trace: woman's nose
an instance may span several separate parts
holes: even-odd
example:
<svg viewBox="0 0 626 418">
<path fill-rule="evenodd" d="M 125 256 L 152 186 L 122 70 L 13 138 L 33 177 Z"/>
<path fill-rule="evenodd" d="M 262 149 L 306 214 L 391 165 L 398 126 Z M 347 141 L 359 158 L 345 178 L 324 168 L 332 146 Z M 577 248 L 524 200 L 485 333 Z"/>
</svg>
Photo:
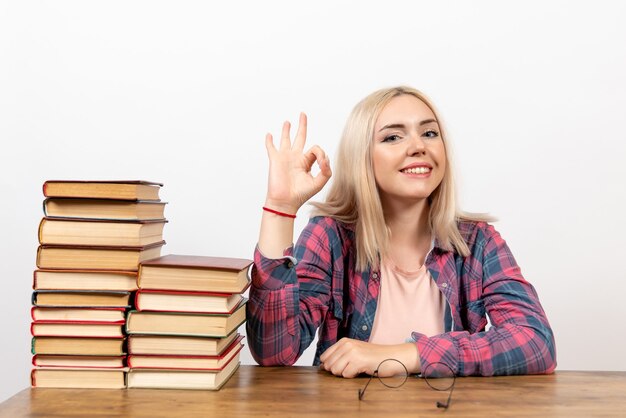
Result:
<svg viewBox="0 0 626 418">
<path fill-rule="evenodd" d="M 413 133 L 410 137 L 409 141 L 407 141 L 407 154 L 412 156 L 413 155 L 424 155 L 426 147 L 425 148 L 425 143 L 423 139 L 418 133 Z"/>
</svg>

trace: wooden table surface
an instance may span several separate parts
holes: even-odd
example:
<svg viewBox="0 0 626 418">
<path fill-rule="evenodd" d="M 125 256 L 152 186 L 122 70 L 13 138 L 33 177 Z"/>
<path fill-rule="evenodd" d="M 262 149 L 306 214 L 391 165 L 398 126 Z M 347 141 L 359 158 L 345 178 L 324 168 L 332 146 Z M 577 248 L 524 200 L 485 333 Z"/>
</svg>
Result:
<svg viewBox="0 0 626 418">
<path fill-rule="evenodd" d="M 447 393 L 434 391 L 428 387 L 423 379 L 411 377 L 401 388 L 387 389 L 374 379 L 369 386 L 364 400 L 358 401 L 357 391 L 365 385 L 368 378 L 345 379 L 336 377 L 312 367 L 274 367 L 242 366 L 220 391 L 161 390 L 143 389 L 113 390 L 28 388 L 0 404 L 0 418 L 37 417 L 279 417 L 352 416 L 367 417 L 466 416 L 495 417 L 500 416 L 559 417 L 626 416 L 626 372 L 592 372 L 558 371 L 553 375 L 457 378 L 449 410 L 438 409 L 434 403 L 447 400 Z"/>
</svg>

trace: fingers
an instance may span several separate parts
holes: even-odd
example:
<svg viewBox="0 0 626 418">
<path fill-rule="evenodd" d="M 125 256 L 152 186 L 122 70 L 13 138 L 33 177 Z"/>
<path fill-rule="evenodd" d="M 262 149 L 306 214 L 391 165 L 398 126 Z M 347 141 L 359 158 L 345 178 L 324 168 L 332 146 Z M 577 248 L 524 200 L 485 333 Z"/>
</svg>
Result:
<svg viewBox="0 0 626 418">
<path fill-rule="evenodd" d="M 352 378 L 357 376 L 360 372 L 358 367 L 359 361 L 359 357 L 358 352 L 354 351 L 354 344 L 352 344 L 350 339 L 344 338 L 325 351 L 320 358 L 322 365 L 321 367 L 336 376 L 341 376 L 345 378 Z"/>
<path fill-rule="evenodd" d="M 314 181 L 316 188 L 321 189 L 331 177 L 332 173 L 330 166 L 330 162 L 328 157 L 324 151 L 318 146 L 313 146 L 305 155 L 308 165 L 307 169 L 309 172 L 316 160 L 321 171 L 314 177 Z"/>
<path fill-rule="evenodd" d="M 267 133 L 265 139 L 265 144 L 268 155 L 271 155 L 272 152 L 276 151 L 276 149 L 273 142 L 273 138 L 271 134 L 269 133 Z"/>
<path fill-rule="evenodd" d="M 305 113 L 301 111 L 300 115 L 298 128 L 294 142 L 294 148 L 301 150 L 303 149 L 306 141 L 307 131 L 307 117 Z"/>
<path fill-rule="evenodd" d="M 290 149 L 291 147 L 290 134 L 290 129 L 291 125 L 289 121 L 285 121 L 282 128 L 280 147 L 282 149 Z"/>
</svg>

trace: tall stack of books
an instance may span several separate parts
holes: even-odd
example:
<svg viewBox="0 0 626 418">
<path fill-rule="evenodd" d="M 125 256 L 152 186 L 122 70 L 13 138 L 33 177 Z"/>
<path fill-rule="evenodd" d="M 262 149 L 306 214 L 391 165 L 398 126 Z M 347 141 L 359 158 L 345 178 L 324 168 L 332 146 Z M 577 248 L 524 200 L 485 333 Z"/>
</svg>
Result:
<svg viewBox="0 0 626 418">
<path fill-rule="evenodd" d="M 217 390 L 232 376 L 240 364 L 241 336 L 237 330 L 245 321 L 245 308 L 246 298 L 242 295 L 250 283 L 248 270 L 253 261 L 245 259 L 181 255 L 168 255 L 140 263 L 138 278 L 139 289 L 136 294 L 135 309 L 129 312 L 126 325 L 128 336 L 128 388 L 161 388 Z"/>
<path fill-rule="evenodd" d="M 143 181 L 51 181 L 44 182 L 44 216 L 39 225 L 39 245 L 33 283 L 32 334 L 33 369 L 31 375 L 33 387 L 124 388 L 126 375 L 125 334 L 126 312 L 132 303 L 131 292 L 137 289 L 137 272 L 141 261 L 160 256 L 163 239 L 165 202 L 160 201 L 159 192 L 163 184 Z"/>
</svg>

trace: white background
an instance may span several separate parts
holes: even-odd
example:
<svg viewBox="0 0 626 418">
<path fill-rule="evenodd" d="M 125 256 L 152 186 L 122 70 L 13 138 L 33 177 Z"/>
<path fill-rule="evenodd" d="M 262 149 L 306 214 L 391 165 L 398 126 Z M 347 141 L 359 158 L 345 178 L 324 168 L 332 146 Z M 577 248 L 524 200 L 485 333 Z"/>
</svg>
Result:
<svg viewBox="0 0 626 418">
<path fill-rule="evenodd" d="M 625 7 L 622 2 L 546 1 L 505 2 L 361 1 L 273 2 L 137 1 L 1 1 L 0 6 L 0 220 L 1 289 L 0 402 L 30 384 L 30 299 L 42 198 L 41 184 L 47 179 L 142 179 L 163 182 L 162 196 L 167 202 L 164 253 L 251 257 L 256 242 L 266 182 L 267 163 L 263 141 L 266 131 L 278 134 L 283 119 L 295 121 L 300 110 L 309 114 L 309 144 L 319 143 L 332 157 L 345 120 L 354 103 L 375 89 L 404 83 L 425 91 L 438 106 L 449 127 L 459 174 L 461 200 L 465 210 L 490 212 L 501 220 L 495 225 L 509 243 L 525 275 L 537 289 L 556 336 L 559 369 L 626 370 L 624 235 L 626 130 L 624 126 L 626 103 Z M 297 221 L 298 232 L 305 224 L 308 211 L 302 210 Z M 312 349 L 297 364 L 311 364 Z M 246 347 L 242 362 L 253 363 Z"/>
</svg>

